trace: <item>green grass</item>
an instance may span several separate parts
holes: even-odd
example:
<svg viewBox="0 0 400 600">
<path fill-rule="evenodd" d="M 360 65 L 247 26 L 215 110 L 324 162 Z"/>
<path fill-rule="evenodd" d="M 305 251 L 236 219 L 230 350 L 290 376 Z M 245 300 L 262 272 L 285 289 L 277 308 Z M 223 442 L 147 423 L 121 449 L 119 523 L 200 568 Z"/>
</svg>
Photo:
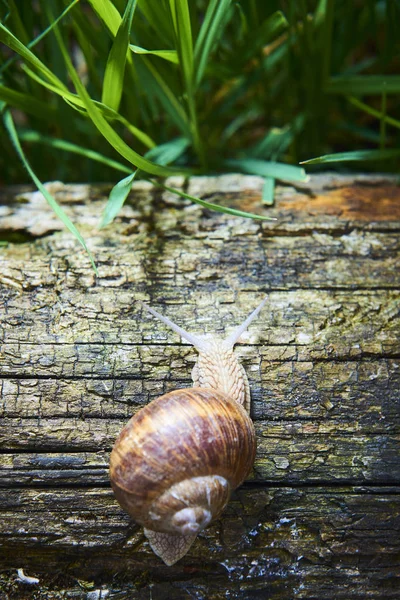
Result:
<svg viewBox="0 0 400 600">
<path fill-rule="evenodd" d="M 150 178 L 156 185 L 164 185 L 160 179 L 179 172 L 185 175 L 236 171 L 264 176 L 263 203 L 272 205 L 275 180 L 304 181 L 307 175 L 299 163 L 305 163 L 315 170 L 329 163 L 349 169 L 355 161 L 362 161 L 363 170 L 397 170 L 399 162 L 400 93 L 400 7 L 395 0 L 349 2 L 345 0 L 238 0 L 36 0 L 0 0 L 0 99 L 2 108 L 0 184 L 22 183 L 32 179 L 39 188 L 42 180 L 85 181 L 107 181 L 115 183 L 104 214 L 99 216 L 99 227 L 109 226 L 123 204 L 135 178 Z M 84 246 L 75 224 L 70 223 L 53 198 L 47 197 L 50 205 Z M 194 200 L 212 209 L 238 214 L 235 210 Z"/>
</svg>

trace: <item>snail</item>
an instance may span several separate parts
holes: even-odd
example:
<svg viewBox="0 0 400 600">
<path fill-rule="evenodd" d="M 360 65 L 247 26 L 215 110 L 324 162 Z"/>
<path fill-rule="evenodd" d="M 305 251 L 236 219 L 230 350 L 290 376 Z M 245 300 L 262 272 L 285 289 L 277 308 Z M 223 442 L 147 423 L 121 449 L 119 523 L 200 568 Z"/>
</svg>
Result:
<svg viewBox="0 0 400 600">
<path fill-rule="evenodd" d="M 265 304 L 266 298 L 233 333 L 224 340 L 213 337 L 192 335 L 150 307 L 143 305 L 152 315 L 158 318 L 196 348 L 199 354 L 192 372 L 193 388 L 175 390 L 157 398 L 136 413 L 122 430 L 113 448 L 110 458 L 110 480 L 116 499 L 137 523 L 141 525 L 153 551 L 170 567 L 186 554 L 199 533 L 221 514 L 229 499 L 231 492 L 241 484 L 252 468 L 255 459 L 256 445 L 254 426 L 250 416 L 250 391 L 247 376 L 233 351 L 234 345 Z"/>
</svg>

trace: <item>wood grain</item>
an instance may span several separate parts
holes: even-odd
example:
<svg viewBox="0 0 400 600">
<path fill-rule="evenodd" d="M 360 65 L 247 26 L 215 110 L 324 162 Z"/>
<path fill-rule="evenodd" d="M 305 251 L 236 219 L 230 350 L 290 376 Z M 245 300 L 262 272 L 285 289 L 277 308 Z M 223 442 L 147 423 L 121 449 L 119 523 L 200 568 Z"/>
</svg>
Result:
<svg viewBox="0 0 400 600">
<path fill-rule="evenodd" d="M 96 259 L 100 276 L 96 278 L 84 253 L 51 212 L 41 195 L 26 188 L 0 190 L 0 237 L 10 242 L 0 249 L 0 513 L 0 599 L 27 598 L 242 599 L 397 599 L 400 585 L 400 242 L 400 190 L 396 177 L 363 174 L 344 176 L 330 173 L 313 176 L 307 184 L 277 186 L 275 207 L 264 210 L 261 204 L 262 179 L 248 176 L 197 177 L 185 182 L 180 177 L 168 182 L 209 200 L 274 216 L 276 221 L 257 222 L 214 213 L 138 181 L 115 223 L 100 232 L 97 227 L 110 186 L 47 184 L 51 191 L 80 229 Z M 147 302 L 193 333 L 227 335 L 267 294 L 269 302 L 235 348 L 249 375 L 258 452 L 252 476 L 236 493 L 222 518 L 202 533 L 186 558 L 168 569 L 152 554 L 142 532 L 116 504 L 108 482 L 108 459 L 114 440 L 129 417 L 152 399 L 175 388 L 190 387 L 195 351 L 142 309 L 138 300 Z M 38 587 L 16 582 L 17 567 L 40 578 Z"/>
</svg>

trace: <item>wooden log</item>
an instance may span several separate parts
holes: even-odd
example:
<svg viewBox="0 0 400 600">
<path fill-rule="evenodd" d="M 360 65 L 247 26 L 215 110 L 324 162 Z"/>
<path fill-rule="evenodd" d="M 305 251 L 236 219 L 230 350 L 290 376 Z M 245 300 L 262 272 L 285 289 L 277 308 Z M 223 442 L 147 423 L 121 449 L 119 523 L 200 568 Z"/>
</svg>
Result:
<svg viewBox="0 0 400 600">
<path fill-rule="evenodd" d="M 195 548 L 183 562 L 168 568 L 156 562 L 142 533 L 117 506 L 110 490 L 91 487 L 87 489 L 16 489 L 0 495 L 0 506 L 4 518 L 3 535 L 7 540 L 8 552 L 3 559 L 4 566 L 15 567 L 17 553 L 24 547 L 24 558 L 20 555 L 18 565 L 29 564 L 30 572 L 41 576 L 44 588 L 62 580 L 61 574 L 68 573 L 71 578 L 102 581 L 117 594 L 122 585 L 127 598 L 150 598 L 149 585 L 155 598 L 167 597 L 178 598 L 188 597 L 197 590 L 201 597 L 220 598 L 223 590 L 229 590 L 232 597 L 313 598 L 366 598 L 366 589 L 371 597 L 382 597 L 383 589 L 388 598 L 397 598 L 399 578 L 396 566 L 400 550 L 398 523 L 399 494 L 391 488 L 276 488 L 260 489 L 246 486 L 236 493 L 223 517 L 200 535 Z"/>
<path fill-rule="evenodd" d="M 52 214 L 41 195 L 26 188 L 0 190 L 0 233 L 10 242 L 0 250 L 0 383 L 1 387 L 0 470 L 0 598 L 184 598 L 291 598 L 307 599 L 398 598 L 400 582 L 400 341 L 400 243 L 400 190 L 396 177 L 370 175 L 342 176 L 327 174 L 313 176 L 308 184 L 277 186 L 276 207 L 266 210 L 260 204 L 262 180 L 251 176 L 228 176 L 172 180 L 168 183 L 218 203 L 274 216 L 276 221 L 261 222 L 216 214 L 138 181 L 114 225 L 100 231 L 96 227 L 110 187 L 53 183 L 47 185 L 83 233 L 100 269 L 96 279 L 85 254 Z M 269 302 L 236 349 L 249 375 L 258 446 L 255 468 L 249 480 L 237 491 L 222 518 L 201 534 L 186 558 L 168 569 L 152 554 L 142 532 L 116 504 L 108 483 L 108 455 L 121 426 L 139 408 L 167 390 L 191 386 L 190 374 L 196 351 L 141 309 L 138 299 L 150 303 L 192 332 L 228 334 L 266 294 Z M 30 586 L 15 580 L 18 567 L 40 579 Z"/>
</svg>

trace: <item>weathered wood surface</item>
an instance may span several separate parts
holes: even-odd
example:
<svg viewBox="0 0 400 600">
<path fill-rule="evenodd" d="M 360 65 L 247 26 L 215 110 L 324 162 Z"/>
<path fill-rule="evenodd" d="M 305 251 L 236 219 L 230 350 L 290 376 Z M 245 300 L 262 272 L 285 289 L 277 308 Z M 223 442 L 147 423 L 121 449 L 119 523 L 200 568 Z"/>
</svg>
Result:
<svg viewBox="0 0 400 600">
<path fill-rule="evenodd" d="M 0 598 L 192 598 L 351 599 L 400 598 L 400 189 L 396 177 L 339 175 L 314 175 L 306 186 L 278 186 L 276 206 L 267 212 L 278 220 L 264 223 L 215 214 L 139 182 L 115 224 L 102 231 L 95 229 L 109 188 L 49 184 L 56 196 L 80 228 L 97 260 L 100 275 L 97 281 L 83 252 L 50 212 L 40 194 L 7 189 L 0 192 L 0 235 L 14 242 L 0 249 L 1 350 L 0 507 L 0 566 Z M 146 300 L 194 332 L 229 332 L 267 293 L 270 300 L 237 347 L 251 382 L 258 451 L 254 473 L 234 497 L 222 519 L 200 535 L 187 557 L 168 569 L 151 553 L 141 531 L 117 505 L 108 484 L 107 463 L 113 440 L 130 415 L 162 392 L 189 385 L 195 351 L 142 311 L 137 300 Z M 260 211 L 261 180 L 252 176 L 195 178 L 184 184 L 189 192 L 247 210 Z M 14 580 L 17 567 L 41 579 L 35 590 Z"/>
</svg>

